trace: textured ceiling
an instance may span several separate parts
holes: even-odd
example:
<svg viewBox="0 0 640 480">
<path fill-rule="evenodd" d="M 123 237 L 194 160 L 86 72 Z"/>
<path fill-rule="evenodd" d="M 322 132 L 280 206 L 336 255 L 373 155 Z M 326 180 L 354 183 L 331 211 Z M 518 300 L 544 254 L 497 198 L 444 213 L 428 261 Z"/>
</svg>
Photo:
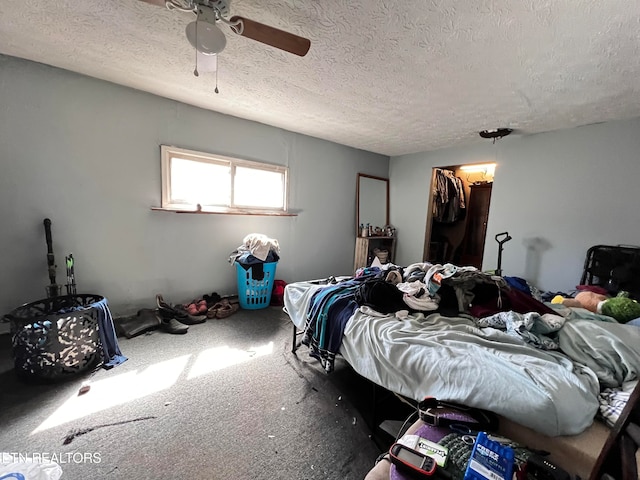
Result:
<svg viewBox="0 0 640 480">
<path fill-rule="evenodd" d="M 209 73 L 194 77 L 194 53 L 183 32 L 194 15 L 165 9 L 135 0 L 0 0 L 0 53 L 33 60 L 202 107 L 386 155 L 397 155 L 481 141 L 478 130 L 509 126 L 524 135 L 604 121 L 640 116 L 640 4 L 638 0 L 457 0 L 232 0 L 231 12 L 311 39 L 311 49 L 306 57 L 297 57 L 234 34 L 223 25 L 229 43 L 219 58 L 219 94 L 214 94 L 215 76 Z"/>
</svg>

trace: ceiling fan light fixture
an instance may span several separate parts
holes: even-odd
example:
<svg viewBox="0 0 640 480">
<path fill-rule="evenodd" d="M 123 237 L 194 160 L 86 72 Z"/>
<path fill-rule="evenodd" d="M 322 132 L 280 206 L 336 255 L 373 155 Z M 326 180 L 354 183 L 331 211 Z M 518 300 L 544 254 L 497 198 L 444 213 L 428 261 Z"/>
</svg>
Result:
<svg viewBox="0 0 640 480">
<path fill-rule="evenodd" d="M 206 55 L 210 55 L 217 54 L 223 51 L 226 45 L 226 38 L 223 32 L 214 24 L 201 20 L 197 20 L 188 24 L 186 28 L 186 36 L 190 44 L 199 52 Z"/>
</svg>

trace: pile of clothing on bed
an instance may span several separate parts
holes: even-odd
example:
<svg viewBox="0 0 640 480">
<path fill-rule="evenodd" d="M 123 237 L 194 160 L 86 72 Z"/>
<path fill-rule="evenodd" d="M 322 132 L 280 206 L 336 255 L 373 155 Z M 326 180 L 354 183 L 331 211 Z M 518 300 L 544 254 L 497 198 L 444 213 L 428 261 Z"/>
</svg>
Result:
<svg viewBox="0 0 640 480">
<path fill-rule="evenodd" d="M 386 268 L 370 267 L 359 269 L 354 277 L 328 285 L 314 293 L 307 311 L 302 343 L 310 347 L 312 355 L 320 361 L 327 372 L 332 371 L 335 357 L 339 350 L 345 325 L 358 307 L 366 307 L 383 314 L 393 313 L 400 319 L 417 312 L 438 312 L 446 316 L 469 315 L 477 320 L 478 326 L 500 328 L 541 349 L 558 349 L 557 343 L 547 336 L 561 328 L 565 320 L 552 309 L 532 296 L 530 288 L 519 280 L 487 274 L 471 266 L 460 267 L 450 264 L 417 263 L 404 268 L 388 263 Z"/>
</svg>

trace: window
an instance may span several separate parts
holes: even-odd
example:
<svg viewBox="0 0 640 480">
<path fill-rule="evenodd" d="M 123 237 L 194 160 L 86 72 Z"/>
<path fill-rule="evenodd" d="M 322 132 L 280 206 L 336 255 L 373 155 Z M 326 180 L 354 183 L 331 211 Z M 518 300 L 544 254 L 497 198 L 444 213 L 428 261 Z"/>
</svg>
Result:
<svg viewBox="0 0 640 480">
<path fill-rule="evenodd" d="M 288 167 L 249 161 L 162 145 L 161 150 L 162 176 L 162 209 L 196 210 L 200 204 L 202 211 L 237 213 L 283 213 L 287 211 Z"/>
</svg>

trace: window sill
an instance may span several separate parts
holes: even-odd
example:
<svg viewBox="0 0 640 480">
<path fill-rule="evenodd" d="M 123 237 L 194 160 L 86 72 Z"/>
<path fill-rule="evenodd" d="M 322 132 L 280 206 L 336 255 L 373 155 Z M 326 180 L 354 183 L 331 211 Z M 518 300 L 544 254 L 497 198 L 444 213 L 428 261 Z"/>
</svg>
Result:
<svg viewBox="0 0 640 480">
<path fill-rule="evenodd" d="M 166 208 L 158 207 L 151 207 L 151 211 L 159 211 L 192 214 L 203 214 L 226 215 L 237 215 L 260 216 L 277 216 L 290 217 L 297 216 L 299 213 L 285 212 L 281 212 L 252 210 L 219 210 L 221 211 L 202 209 L 190 209 L 192 210 L 184 209 Z"/>
</svg>

